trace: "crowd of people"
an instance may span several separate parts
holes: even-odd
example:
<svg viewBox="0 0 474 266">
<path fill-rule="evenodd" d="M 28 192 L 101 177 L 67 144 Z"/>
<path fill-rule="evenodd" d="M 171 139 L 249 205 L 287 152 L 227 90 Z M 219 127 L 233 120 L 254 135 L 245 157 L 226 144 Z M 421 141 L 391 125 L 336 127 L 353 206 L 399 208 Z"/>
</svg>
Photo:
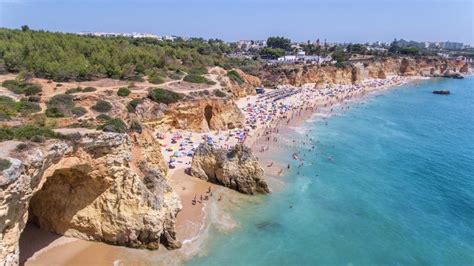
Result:
<svg viewBox="0 0 474 266">
<path fill-rule="evenodd" d="M 269 149 L 268 143 L 278 141 L 278 128 L 282 125 L 288 125 L 292 120 L 301 116 L 302 112 L 314 113 L 318 108 L 328 108 L 343 101 L 382 87 L 396 85 L 405 82 L 407 78 L 395 76 L 390 78 L 369 80 L 356 85 L 327 84 L 318 86 L 314 85 L 307 85 L 300 87 L 283 86 L 265 93 L 240 99 L 237 103 L 245 116 L 245 128 L 224 131 L 217 131 L 206 133 L 195 133 L 183 130 L 167 133 L 157 133 L 157 138 L 162 141 L 163 153 L 170 169 L 180 166 L 189 166 L 195 150 L 201 142 L 206 142 L 210 145 L 221 148 L 228 148 L 240 142 L 253 146 L 259 144 L 257 150 L 262 152 Z M 248 137 L 252 137 L 252 141 L 248 141 Z"/>
</svg>

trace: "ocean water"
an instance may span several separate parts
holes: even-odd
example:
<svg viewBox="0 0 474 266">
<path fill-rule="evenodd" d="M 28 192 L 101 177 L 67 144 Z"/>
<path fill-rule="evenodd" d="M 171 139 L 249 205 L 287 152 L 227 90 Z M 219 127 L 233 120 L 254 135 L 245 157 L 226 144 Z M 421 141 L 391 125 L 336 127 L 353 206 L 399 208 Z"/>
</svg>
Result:
<svg viewBox="0 0 474 266">
<path fill-rule="evenodd" d="M 316 143 L 316 150 L 308 151 L 308 147 L 287 147 L 285 155 L 279 155 L 279 161 L 291 163 L 291 171 L 280 178 L 285 184 L 283 189 L 261 198 L 260 203 L 241 206 L 233 216 L 239 226 L 227 234 L 213 228 L 204 254 L 188 261 L 186 265 L 474 265 L 474 78 L 470 77 L 463 80 L 444 79 L 423 81 L 375 94 L 348 105 L 349 109 L 335 110 L 336 115 L 326 119 L 315 117 L 304 124 L 301 131 L 291 133 L 289 137 L 308 141 L 311 137 Z M 292 161 L 291 154 L 299 150 L 306 162 L 298 169 L 299 162 Z M 449 89 L 452 94 L 448 96 L 431 94 L 433 89 Z"/>
</svg>

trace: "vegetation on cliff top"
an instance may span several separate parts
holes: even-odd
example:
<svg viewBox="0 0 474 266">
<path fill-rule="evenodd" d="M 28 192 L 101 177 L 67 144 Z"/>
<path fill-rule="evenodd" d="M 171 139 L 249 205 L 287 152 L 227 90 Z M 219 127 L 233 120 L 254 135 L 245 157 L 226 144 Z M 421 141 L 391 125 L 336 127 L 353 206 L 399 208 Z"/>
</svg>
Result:
<svg viewBox="0 0 474 266">
<path fill-rule="evenodd" d="M 237 82 L 239 84 L 241 84 L 245 82 L 244 80 L 237 71 L 233 70 L 231 70 L 227 72 L 227 76 L 228 76 L 230 80 Z"/>
<path fill-rule="evenodd" d="M 136 107 L 143 102 L 143 99 L 134 99 L 130 101 L 127 105 L 127 110 L 130 114 L 131 113 L 135 112 Z"/>
<path fill-rule="evenodd" d="M 47 105 L 48 109 L 46 111 L 46 116 L 55 118 L 59 117 L 63 117 L 72 115 L 72 110 L 75 106 L 75 103 L 73 101 L 74 97 L 72 95 L 66 94 L 59 94 L 54 96 L 48 101 Z"/>
<path fill-rule="evenodd" d="M 41 142 L 46 139 L 55 138 L 60 138 L 63 136 L 55 132 L 50 129 L 50 128 L 30 124 L 26 125 L 19 126 L 6 128 L 0 128 L 0 141 L 13 140 L 11 139 L 24 140 L 28 140 L 36 142 Z"/>
<path fill-rule="evenodd" d="M 10 90 L 11 91 L 16 94 L 23 94 L 27 96 L 32 95 L 39 94 L 42 90 L 40 85 L 26 82 L 23 82 L 15 80 L 7 80 L 2 83 L 2 86 Z"/>
<path fill-rule="evenodd" d="M 41 110 L 40 106 L 36 103 L 30 102 L 25 99 L 18 101 L 13 100 L 13 99 L 6 96 L 0 96 L 0 121 L 7 120 L 16 115 L 20 114 L 24 115 L 38 112 Z"/>
<path fill-rule="evenodd" d="M 111 106 L 110 102 L 104 100 L 100 100 L 96 102 L 97 103 L 90 108 L 94 110 L 95 111 L 105 113 L 110 111 L 112 108 L 112 104 Z"/>
<path fill-rule="evenodd" d="M 187 82 L 193 83 L 204 84 L 213 85 L 216 83 L 213 81 L 209 80 L 206 78 L 202 76 L 194 74 L 190 74 L 186 76 L 185 76 L 183 80 Z"/>
<path fill-rule="evenodd" d="M 0 63 L 8 72 L 18 72 L 22 70 L 31 71 L 35 76 L 59 81 L 74 80 L 89 80 L 103 77 L 138 80 L 147 74 L 146 69 L 176 70 L 180 69 L 187 72 L 192 69 L 210 66 L 221 65 L 228 60 L 222 55 L 231 50 L 230 46 L 219 40 L 206 40 L 195 38 L 186 41 L 181 39 L 173 41 L 163 41 L 147 38 L 138 38 L 114 37 L 107 38 L 40 31 L 34 31 L 29 29 L 21 30 L 14 30 L 2 28 L 0 32 Z"/>
<path fill-rule="evenodd" d="M 118 118 L 114 118 L 112 119 L 106 120 L 104 124 L 97 128 L 105 132 L 125 133 L 126 133 L 128 128 L 127 127 L 126 123 L 122 120 Z"/>
<path fill-rule="evenodd" d="M 117 95 L 122 97 L 126 97 L 131 93 L 130 89 L 129 89 L 125 87 L 122 87 L 118 89 L 117 94 Z"/>
<path fill-rule="evenodd" d="M 172 91 L 159 88 L 158 88 L 151 90 L 149 93 L 149 98 L 154 101 L 160 103 L 169 104 L 174 103 L 182 99 L 183 95 Z"/>
</svg>

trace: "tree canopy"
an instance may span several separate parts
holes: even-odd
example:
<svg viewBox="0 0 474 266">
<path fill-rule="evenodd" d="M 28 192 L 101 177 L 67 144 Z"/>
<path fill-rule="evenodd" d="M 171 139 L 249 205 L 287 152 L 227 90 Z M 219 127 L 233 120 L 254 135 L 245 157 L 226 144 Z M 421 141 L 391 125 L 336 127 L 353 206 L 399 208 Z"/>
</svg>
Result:
<svg viewBox="0 0 474 266">
<path fill-rule="evenodd" d="M 283 37 L 269 37 L 267 40 L 267 46 L 271 48 L 278 48 L 283 50 L 288 51 L 291 49 L 291 40 Z"/>
<path fill-rule="evenodd" d="M 222 65 L 226 59 L 223 55 L 232 48 L 219 40 L 207 40 L 195 38 L 185 41 L 181 39 L 173 41 L 164 41 L 148 38 L 105 37 L 83 36 L 74 34 L 56 33 L 30 30 L 26 25 L 19 30 L 0 28 L 0 64 L 9 72 L 29 71 L 36 76 L 60 81 L 75 80 L 88 80 L 105 77 L 132 80 L 138 80 L 145 76 L 147 69 L 180 70 L 186 71 L 192 68 Z"/>
</svg>

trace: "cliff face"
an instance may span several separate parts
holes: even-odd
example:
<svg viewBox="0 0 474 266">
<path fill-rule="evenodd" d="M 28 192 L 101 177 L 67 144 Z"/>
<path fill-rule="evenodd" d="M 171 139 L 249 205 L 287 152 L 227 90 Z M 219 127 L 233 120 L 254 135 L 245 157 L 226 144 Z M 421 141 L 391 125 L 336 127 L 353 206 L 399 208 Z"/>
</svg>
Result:
<svg viewBox="0 0 474 266">
<path fill-rule="evenodd" d="M 262 85 L 260 78 L 251 75 L 246 73 L 239 69 L 232 69 L 237 72 L 242 79 L 242 82 L 237 82 L 228 78 L 227 74 L 227 70 L 220 67 L 214 67 L 209 70 L 209 73 L 212 74 L 217 75 L 219 80 L 224 87 L 228 88 L 234 97 L 238 98 L 245 97 L 249 95 L 255 95 L 256 93 L 255 88 Z"/>
<path fill-rule="evenodd" d="M 224 130 L 243 127 L 245 117 L 233 100 L 224 99 L 202 98 L 202 99 L 184 101 L 169 105 L 164 113 L 164 117 L 158 122 L 175 128 L 201 132 L 206 132 L 210 130 Z"/>
<path fill-rule="evenodd" d="M 230 90 L 234 96 L 239 98 L 248 96 L 249 95 L 255 95 L 256 93 L 255 88 L 258 87 L 262 86 L 262 84 L 261 80 L 257 77 L 247 74 L 239 69 L 235 69 L 235 70 L 242 78 L 244 82 L 240 83 L 239 83 L 235 81 L 229 81 L 229 86 Z"/>
<path fill-rule="evenodd" d="M 264 171 L 249 148 L 239 144 L 229 150 L 213 148 L 206 143 L 202 143 L 196 150 L 194 154 L 190 171 L 191 175 L 210 182 L 222 185 L 246 194 L 265 193 L 269 193 L 269 189 L 267 184 L 263 179 Z"/>
<path fill-rule="evenodd" d="M 448 72 L 457 72 L 466 73 L 469 69 L 469 64 L 461 61 L 449 60 L 434 58 L 388 58 L 379 60 L 352 63 L 352 64 L 341 68 L 337 68 L 333 66 L 304 66 L 300 65 L 280 66 L 266 66 L 261 73 L 262 78 L 273 84 L 289 84 L 297 86 L 307 83 L 326 84 L 324 83 L 345 84 L 351 84 L 358 83 L 366 79 L 378 78 L 383 79 L 390 75 L 411 76 L 431 76 L 444 74 Z"/>
<path fill-rule="evenodd" d="M 0 224 L 1 236 L 0 265 L 13 265 L 18 263 L 19 254 L 18 245 L 20 234 L 29 220 L 38 224 L 40 228 L 60 234 L 87 240 L 101 241 L 111 244 L 152 249 L 157 249 L 160 243 L 170 248 L 181 247 L 175 236 L 175 218 L 181 207 L 179 199 L 168 183 L 161 168 L 163 164 L 161 156 L 155 157 L 147 155 L 147 150 L 134 150 L 134 144 L 127 135 L 101 132 L 87 132 L 77 141 L 51 140 L 40 146 L 33 146 L 24 151 L 11 150 L 7 158 L 12 164 L 8 169 L 4 170 L 0 179 L 0 191 L 2 196 L 0 203 Z M 15 142 L 5 142 L 1 144 L 14 148 Z M 159 154 L 159 149 L 153 151 Z"/>
</svg>

